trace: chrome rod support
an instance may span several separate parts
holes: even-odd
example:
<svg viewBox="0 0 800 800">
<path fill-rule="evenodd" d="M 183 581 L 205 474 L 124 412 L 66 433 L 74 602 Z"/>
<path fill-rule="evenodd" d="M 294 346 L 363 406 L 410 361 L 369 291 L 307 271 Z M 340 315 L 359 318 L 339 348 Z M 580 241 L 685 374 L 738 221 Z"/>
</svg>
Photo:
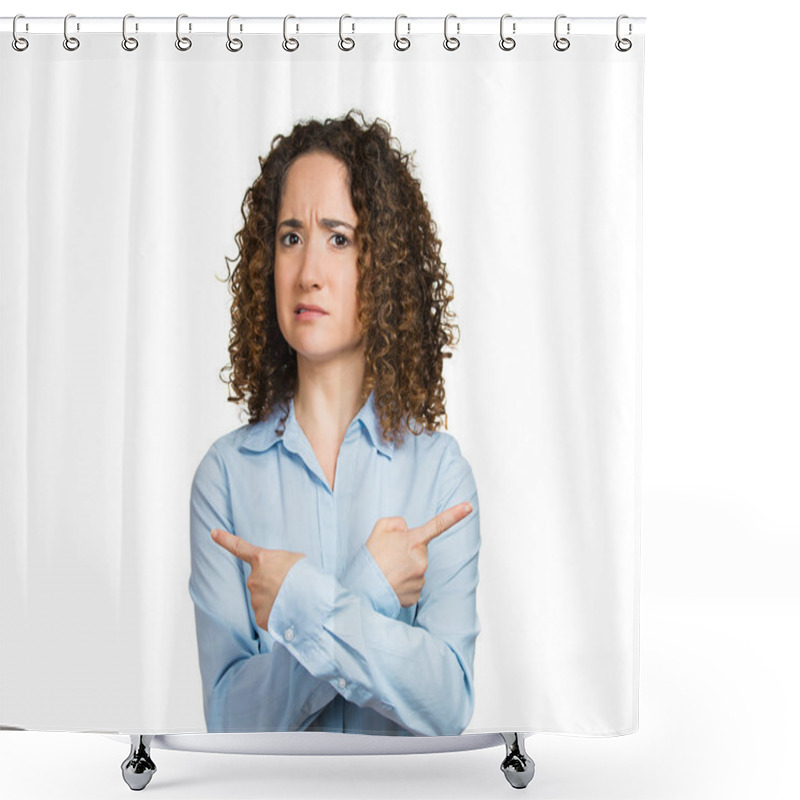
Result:
<svg viewBox="0 0 800 800">
<path fill-rule="evenodd" d="M 502 733 L 506 748 L 506 756 L 500 767 L 510 785 L 518 789 L 524 789 L 534 777 L 535 767 L 534 762 L 526 752 L 524 745 L 524 737 L 518 733 Z"/>
<path fill-rule="evenodd" d="M 150 755 L 150 745 L 153 735 L 137 735 L 131 734 L 131 749 L 129 755 L 121 765 L 123 778 L 131 789 L 137 791 L 144 789 L 149 783 L 157 768 Z"/>
</svg>

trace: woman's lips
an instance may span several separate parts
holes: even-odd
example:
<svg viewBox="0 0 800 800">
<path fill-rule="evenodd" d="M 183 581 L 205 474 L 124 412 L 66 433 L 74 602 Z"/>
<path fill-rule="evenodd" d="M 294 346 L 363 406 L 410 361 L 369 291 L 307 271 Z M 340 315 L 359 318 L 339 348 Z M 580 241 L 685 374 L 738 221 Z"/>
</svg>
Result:
<svg viewBox="0 0 800 800">
<path fill-rule="evenodd" d="M 300 308 L 295 314 L 296 319 L 303 321 L 308 321 L 322 317 L 327 315 L 327 313 L 320 310 Z"/>
</svg>

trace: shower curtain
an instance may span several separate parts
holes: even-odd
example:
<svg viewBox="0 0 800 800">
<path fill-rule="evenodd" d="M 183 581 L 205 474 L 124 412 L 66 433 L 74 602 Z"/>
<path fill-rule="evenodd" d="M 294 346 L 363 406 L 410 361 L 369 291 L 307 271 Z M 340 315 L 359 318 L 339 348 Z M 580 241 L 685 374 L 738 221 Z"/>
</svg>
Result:
<svg viewBox="0 0 800 800">
<path fill-rule="evenodd" d="M 515 731 L 615 736 L 637 729 L 640 470 L 642 35 L 622 25 L 544 20 L 386 20 L 352 27 L 353 20 L 234 20 L 231 35 L 223 20 L 132 28 L 125 47 L 120 32 L 38 32 L 31 19 L 23 50 L 5 24 L 1 38 L 2 368 L 2 595 L 2 725 L 44 730 L 169 733 L 233 730 L 331 730 L 420 735 Z M 323 456 L 299 397 L 254 422 L 262 396 L 245 380 L 240 403 L 229 402 L 231 358 L 311 369 L 316 346 L 327 359 L 331 319 L 299 305 L 365 301 L 366 277 L 381 274 L 386 294 L 372 287 L 367 376 L 375 373 L 369 396 L 354 396 L 338 458 Z M 390 132 L 390 148 L 381 154 L 367 141 L 348 164 L 323 146 L 304 151 L 268 184 L 266 158 L 304 125 L 347 119 Z M 392 444 L 381 437 L 387 415 L 402 419 L 406 370 L 431 357 L 440 365 L 442 394 L 413 406 L 439 422 Z M 379 519 L 400 525 L 372 538 L 389 546 L 414 535 L 420 581 L 405 598 L 369 541 Z M 441 338 L 445 295 L 459 333 L 445 349 L 401 314 L 426 280 Z M 264 603 L 254 581 L 258 553 L 283 562 L 282 583 Z M 352 175 L 389 155 L 404 183 L 402 193 L 378 171 Z M 278 200 L 271 223 L 251 191 L 260 175 Z M 260 340 L 244 337 L 244 317 L 283 320 Z M 244 261 L 257 277 L 236 295 L 228 277 Z M 274 306 L 245 293 L 255 285 Z M 249 218 L 248 255 L 239 252 Z M 237 538 L 214 542 L 212 528 Z M 418 234 L 427 255 L 414 255 Z"/>
</svg>

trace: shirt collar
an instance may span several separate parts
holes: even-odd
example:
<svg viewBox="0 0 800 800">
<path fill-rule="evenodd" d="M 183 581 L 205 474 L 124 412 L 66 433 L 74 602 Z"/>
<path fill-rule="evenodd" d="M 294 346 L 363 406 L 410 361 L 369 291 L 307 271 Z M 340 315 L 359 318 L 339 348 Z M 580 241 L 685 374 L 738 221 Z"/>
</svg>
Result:
<svg viewBox="0 0 800 800">
<path fill-rule="evenodd" d="M 363 427 L 367 432 L 371 440 L 374 447 L 379 451 L 391 459 L 393 454 L 394 442 L 383 440 L 379 416 L 375 403 L 374 394 L 373 390 L 355 418 Z"/>
<path fill-rule="evenodd" d="M 294 409 L 293 397 L 289 402 L 289 411 L 283 436 L 276 432 L 285 408 L 279 404 L 268 419 L 248 426 L 240 447 L 253 452 L 265 452 L 282 439 L 286 448 L 293 452 L 299 452 L 304 446 L 305 436 L 296 419 Z M 392 458 L 394 446 L 393 442 L 382 440 L 380 423 L 373 392 L 371 392 L 367 400 L 349 426 L 348 431 L 355 425 L 360 425 L 366 431 L 373 446 L 387 457 Z"/>
</svg>

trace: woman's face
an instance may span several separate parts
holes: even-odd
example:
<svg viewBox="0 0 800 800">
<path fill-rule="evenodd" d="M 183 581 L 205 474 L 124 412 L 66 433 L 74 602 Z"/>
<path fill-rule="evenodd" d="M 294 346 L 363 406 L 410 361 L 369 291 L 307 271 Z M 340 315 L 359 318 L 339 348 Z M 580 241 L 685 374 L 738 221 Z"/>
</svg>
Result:
<svg viewBox="0 0 800 800">
<path fill-rule="evenodd" d="M 278 322 L 284 337 L 298 355 L 317 362 L 352 357 L 363 351 L 363 334 L 358 320 L 357 267 L 358 245 L 355 238 L 357 219 L 350 197 L 348 168 L 340 161 L 327 153 L 314 152 L 300 156 L 291 164 L 286 174 L 277 222 L 274 274 Z"/>
</svg>

